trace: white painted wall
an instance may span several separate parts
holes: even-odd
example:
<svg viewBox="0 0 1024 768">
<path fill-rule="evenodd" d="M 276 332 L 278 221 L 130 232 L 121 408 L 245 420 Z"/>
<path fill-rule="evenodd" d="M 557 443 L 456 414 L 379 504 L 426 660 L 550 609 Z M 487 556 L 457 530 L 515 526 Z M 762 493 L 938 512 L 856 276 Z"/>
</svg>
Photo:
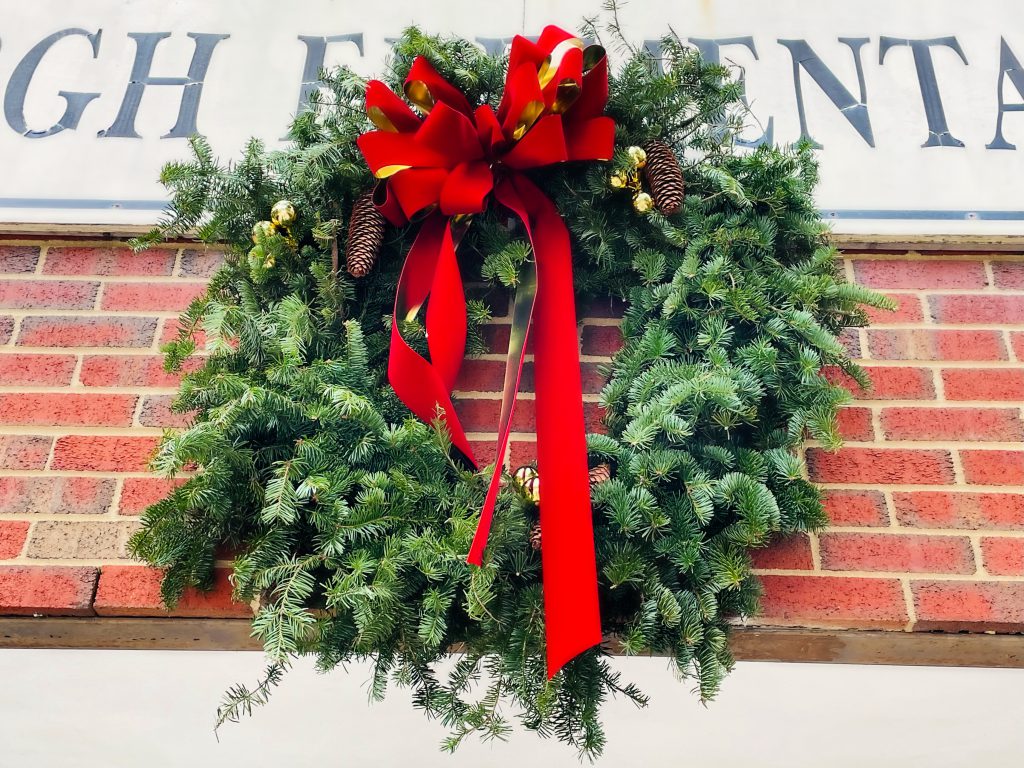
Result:
<svg viewBox="0 0 1024 768">
<path fill-rule="evenodd" d="M 375 4 L 357 0 L 215 0 L 91 0 L 87 4 L 49 0 L 7 1 L 0 36 L 0 84 L 6 104 L 0 119 L 0 157 L 13 158 L 0 177 L 0 222 L 152 223 L 164 194 L 156 179 L 162 163 L 186 156 L 185 138 L 160 139 L 174 124 L 182 94 L 181 86 L 147 86 L 136 119 L 139 138 L 98 137 L 116 122 L 136 55 L 131 33 L 170 33 L 156 48 L 151 75 L 180 78 L 188 68 L 195 47 L 185 33 L 230 34 L 214 48 L 204 83 L 196 124 L 223 157 L 234 157 L 251 134 L 277 145 L 297 104 L 307 48 L 298 37 L 364 34 L 363 56 L 352 42 L 328 45 L 326 64 L 347 63 L 366 75 L 377 72 L 389 46 L 384 40 L 414 21 L 430 31 L 488 38 L 537 33 L 548 22 L 570 27 L 601 8 L 599 0 L 509 0 L 505 2 L 394 0 Z M 1023 98 L 1009 78 L 1000 76 L 1002 47 L 1024 62 L 1024 39 L 1019 0 L 773 0 L 633 0 L 619 13 L 625 34 L 634 41 L 660 38 L 671 26 L 682 38 L 749 38 L 758 56 L 742 43 L 723 47 L 721 59 L 744 69 L 755 123 L 774 126 L 774 141 L 794 142 L 801 134 L 791 52 L 779 40 L 804 40 L 853 99 L 861 99 L 853 52 L 841 39 L 867 38 L 859 52 L 874 146 L 868 144 L 805 71 L 801 75 L 808 131 L 824 145 L 818 202 L 837 229 L 851 233 L 1024 233 L 1020 201 L 1024 193 L 1024 114 L 1005 113 L 1004 140 L 1018 149 L 988 149 L 996 135 L 1000 83 L 1006 104 L 1020 104 Z M 929 136 L 919 74 L 910 48 L 897 44 L 883 53 L 883 38 L 929 40 L 954 38 L 967 62 L 948 44 L 929 48 L 937 94 L 951 134 L 965 146 L 921 146 Z M 13 129 L 6 102 L 18 114 L 18 67 L 49 34 L 77 29 L 45 50 L 31 78 L 21 86 L 27 132 L 44 132 L 59 123 L 66 105 L 59 93 L 97 94 L 82 111 L 78 124 L 37 139 Z M 760 137 L 762 129 L 752 121 L 746 138 Z M 95 47 L 82 34 L 98 35 Z"/>
<path fill-rule="evenodd" d="M 572 750 L 519 733 L 508 744 L 469 743 L 452 758 L 436 750 L 444 730 L 412 710 L 401 690 L 383 704 L 366 706 L 366 667 L 322 677 L 305 666 L 290 675 L 269 706 L 244 723 L 223 728 L 217 743 L 211 728 L 215 708 L 226 685 L 255 678 L 262 666 L 261 654 L 236 652 L 70 651 L 0 651 L 0 768 L 208 768 L 243 765 L 291 768 L 369 766 L 432 768 L 574 767 L 579 764 Z M 1018 768 L 1024 764 L 1024 670 L 1007 670 L 755 663 L 740 663 L 717 701 L 705 709 L 666 671 L 664 659 L 627 659 L 616 663 L 654 697 L 647 711 L 617 701 L 606 709 L 609 745 L 599 766 L 662 768 L 889 768 Z"/>
</svg>

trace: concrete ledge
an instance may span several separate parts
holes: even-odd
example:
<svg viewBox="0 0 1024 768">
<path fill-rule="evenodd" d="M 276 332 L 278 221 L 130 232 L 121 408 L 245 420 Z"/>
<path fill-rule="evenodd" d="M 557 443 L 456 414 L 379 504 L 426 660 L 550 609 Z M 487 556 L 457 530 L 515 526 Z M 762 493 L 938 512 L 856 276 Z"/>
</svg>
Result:
<svg viewBox="0 0 1024 768">
<path fill-rule="evenodd" d="M 1024 635 L 956 634 L 774 628 L 736 628 L 733 632 L 732 647 L 737 660 L 758 661 L 969 667 L 1024 668 Z M 233 619 L 0 617 L 0 649 L 47 648 L 161 650 L 210 650 L 259 651 L 261 646 L 250 636 L 251 626 L 247 619 Z"/>
</svg>

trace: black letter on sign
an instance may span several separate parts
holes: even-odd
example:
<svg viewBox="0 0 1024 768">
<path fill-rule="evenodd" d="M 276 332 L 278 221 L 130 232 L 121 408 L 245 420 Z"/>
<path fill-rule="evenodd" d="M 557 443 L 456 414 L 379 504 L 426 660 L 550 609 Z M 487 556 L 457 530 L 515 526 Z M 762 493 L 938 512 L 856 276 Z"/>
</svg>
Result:
<svg viewBox="0 0 1024 768">
<path fill-rule="evenodd" d="M 780 39 L 776 42 L 789 49 L 793 62 L 793 78 L 802 138 L 806 139 L 817 148 L 823 147 L 811 137 L 808 130 L 801 82 L 800 67 L 804 68 L 825 94 L 870 147 L 875 147 L 867 105 L 866 85 L 859 50 L 868 42 L 870 38 L 837 38 L 839 42 L 848 45 L 853 55 L 859 85 L 859 100 L 855 98 L 804 40 L 790 40 Z"/>
<path fill-rule="evenodd" d="M 136 54 L 126 92 L 118 113 L 111 127 L 97 134 L 102 137 L 142 138 L 135 130 L 135 120 L 146 85 L 183 86 L 183 93 L 177 121 L 173 128 L 161 138 L 180 138 L 187 137 L 197 132 L 196 123 L 198 108 L 203 86 L 203 82 L 215 46 L 230 35 L 220 34 L 188 33 L 188 37 L 195 39 L 195 48 L 187 77 L 153 77 L 150 72 L 156 47 L 160 40 L 167 38 L 172 33 L 129 33 L 128 36 L 136 41 Z"/>
<path fill-rule="evenodd" d="M 506 51 L 513 38 L 509 37 L 490 38 L 480 37 L 476 37 L 475 42 L 481 45 L 484 49 L 488 56 L 497 58 L 502 56 Z"/>
<path fill-rule="evenodd" d="M 748 36 L 745 37 L 710 39 L 689 38 L 690 42 L 696 46 L 702 57 L 706 61 L 717 65 L 721 65 L 721 58 L 720 49 L 725 46 L 734 45 L 742 45 L 749 49 L 755 60 L 759 60 L 753 38 Z M 756 147 L 766 143 L 773 144 L 773 117 L 769 116 L 767 124 L 761 136 L 752 140 L 737 139 L 736 143 L 741 146 Z M 742 99 L 745 106 L 750 106 L 745 93 L 745 72 L 740 70 L 739 81 L 744 90 Z"/>
<path fill-rule="evenodd" d="M 985 145 L 987 149 L 1004 149 L 1015 150 L 1016 146 L 1006 141 L 1002 133 L 1003 117 L 1006 112 L 1017 111 L 1024 111 L 1024 103 L 1006 104 L 1003 95 L 1004 78 L 1008 77 L 1020 95 L 1024 97 L 1024 69 L 1006 42 L 1005 38 L 1001 38 L 1000 69 L 997 87 L 998 97 L 998 112 L 995 136 L 990 144 Z"/>
<path fill-rule="evenodd" d="M 362 32 L 321 37 L 300 35 L 298 39 L 306 45 L 307 51 L 303 70 L 302 79 L 296 114 L 300 114 L 309 109 L 309 99 L 312 93 L 318 89 L 322 83 L 321 78 L 328 43 L 350 42 L 355 44 L 360 56 L 364 56 Z"/>
<path fill-rule="evenodd" d="M 64 113 L 55 124 L 44 130 L 30 130 L 26 124 L 24 108 L 28 87 L 41 60 L 53 45 L 62 38 L 70 36 L 84 36 L 91 43 L 93 58 L 97 58 L 102 29 L 93 34 L 78 28 L 70 28 L 53 33 L 34 46 L 15 67 L 5 93 L 4 102 L 4 114 L 8 123 L 16 132 L 29 138 L 41 138 L 55 134 L 67 129 L 75 129 L 88 103 L 101 94 L 59 91 L 59 95 L 64 98 L 66 105 Z"/>
<path fill-rule="evenodd" d="M 964 147 L 964 143 L 950 134 L 937 84 L 930 47 L 935 45 L 949 47 L 959 55 L 964 64 L 968 64 L 966 57 L 956 37 L 911 40 L 882 36 L 880 40 L 879 55 L 879 65 L 883 64 L 887 51 L 896 46 L 909 46 L 912 50 L 929 132 L 928 140 L 921 147 L 947 146 L 956 147 Z"/>
</svg>

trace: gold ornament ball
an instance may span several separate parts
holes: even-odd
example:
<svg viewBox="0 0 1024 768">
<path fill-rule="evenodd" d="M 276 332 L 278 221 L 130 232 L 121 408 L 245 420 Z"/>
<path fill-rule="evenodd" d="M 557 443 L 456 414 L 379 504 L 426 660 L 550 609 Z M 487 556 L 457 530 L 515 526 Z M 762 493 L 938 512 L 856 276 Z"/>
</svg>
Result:
<svg viewBox="0 0 1024 768">
<path fill-rule="evenodd" d="M 625 176 L 619 173 L 611 174 L 610 181 L 610 186 L 615 189 L 621 189 L 625 187 L 627 183 L 627 180 Z"/>
<path fill-rule="evenodd" d="M 271 221 L 274 226 L 288 229 L 294 224 L 297 219 L 297 212 L 294 204 L 287 200 L 281 200 L 274 204 L 271 210 Z"/>
<path fill-rule="evenodd" d="M 653 209 L 654 205 L 653 198 L 647 192 L 640 192 L 633 198 L 633 204 L 636 211 L 640 213 L 648 213 Z"/>
<path fill-rule="evenodd" d="M 521 489 L 525 496 L 535 504 L 539 504 L 540 499 L 539 490 L 539 474 L 535 468 L 528 466 L 522 466 L 515 470 L 513 474 L 513 478 L 515 482 Z"/>
<path fill-rule="evenodd" d="M 259 242 L 258 238 L 261 236 L 265 239 L 275 233 L 275 226 L 269 221 L 259 221 L 254 226 L 252 230 L 252 237 L 254 244 Z"/>
<path fill-rule="evenodd" d="M 633 164 L 636 168 L 642 168 L 646 165 L 647 157 L 645 150 L 638 146 L 629 146 L 626 150 L 628 156 Z"/>
</svg>

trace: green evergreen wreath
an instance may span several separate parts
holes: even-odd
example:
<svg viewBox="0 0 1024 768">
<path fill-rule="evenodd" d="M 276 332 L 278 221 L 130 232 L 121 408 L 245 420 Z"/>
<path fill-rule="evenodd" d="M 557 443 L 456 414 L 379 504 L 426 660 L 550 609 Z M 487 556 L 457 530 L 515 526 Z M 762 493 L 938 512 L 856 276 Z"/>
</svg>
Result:
<svg viewBox="0 0 1024 768">
<path fill-rule="evenodd" d="M 589 436 L 591 466 L 609 464 L 612 478 L 592 488 L 603 627 L 609 643 L 584 653 L 548 682 L 545 671 L 540 557 L 529 541 L 537 509 L 509 483 L 502 492 L 483 568 L 465 563 L 486 487 L 486 475 L 469 472 L 451 458 L 446 432 L 415 420 L 386 383 L 387 327 L 399 267 L 416 228 L 389 229 L 378 266 L 361 280 L 335 270 L 352 204 L 372 183 L 354 140 L 369 127 L 363 107 L 364 80 L 345 68 L 332 73 L 320 98 L 293 122 L 291 148 L 270 153 L 253 140 L 238 163 L 224 167 L 201 138 L 193 139 L 194 160 L 167 165 L 161 177 L 174 196 L 167 219 L 137 247 L 189 233 L 228 249 L 227 263 L 183 316 L 181 336 L 167 347 L 167 368 L 179 371 L 202 332 L 209 355 L 184 378 L 175 408 L 196 414 L 191 427 L 166 437 L 152 465 L 167 476 L 190 471 L 182 485 L 146 511 L 132 553 L 166 570 L 162 596 L 171 606 L 187 587 L 209 588 L 216 559 L 232 552 L 235 596 L 260 605 L 252 626 L 270 658 L 266 676 L 255 688 L 232 688 L 219 712 L 220 721 L 235 720 L 265 700 L 295 657 L 312 654 L 324 671 L 353 659 L 372 659 L 374 697 L 393 684 L 411 689 L 414 704 L 451 731 L 443 746 L 453 750 L 468 734 L 504 738 L 514 717 L 541 736 L 555 736 L 592 758 L 605 744 L 599 709 L 609 695 L 621 694 L 643 706 L 646 696 L 608 665 L 609 652 L 663 654 L 710 699 L 733 664 L 727 640 L 731 618 L 755 614 L 759 589 L 748 553 L 777 534 L 818 528 L 826 522 L 818 490 L 806 480 L 799 450 L 807 435 L 831 448 L 840 444 L 834 416 L 850 395 L 821 376 L 822 366 L 837 366 L 867 385 L 836 336 L 843 328 L 866 324 L 863 306 L 886 307 L 886 298 L 844 281 L 812 197 L 817 171 L 809 147 L 736 149 L 736 137 L 745 120 L 740 83 L 671 36 L 663 41 L 661 61 L 619 42 L 624 61 L 611 72 L 608 112 L 617 125 L 615 161 L 544 168 L 533 179 L 556 203 L 572 234 L 577 289 L 582 296 L 625 298 L 624 347 L 614 358 L 603 394 L 607 434 Z M 410 28 L 396 44 L 384 79 L 400 87 L 415 56 L 425 56 L 475 104 L 497 103 L 507 65 L 463 39 L 432 37 Z M 487 289 L 470 306 L 470 346 L 480 352 L 488 298 L 514 288 L 529 249 L 493 207 L 475 220 L 459 247 L 460 258 Z M 625 148 L 655 139 L 667 142 L 682 161 L 687 189 L 684 207 L 672 216 L 638 212 L 608 178 L 630 168 Z M 250 232 L 281 197 L 294 202 L 300 216 L 288 234 Z"/>
</svg>

